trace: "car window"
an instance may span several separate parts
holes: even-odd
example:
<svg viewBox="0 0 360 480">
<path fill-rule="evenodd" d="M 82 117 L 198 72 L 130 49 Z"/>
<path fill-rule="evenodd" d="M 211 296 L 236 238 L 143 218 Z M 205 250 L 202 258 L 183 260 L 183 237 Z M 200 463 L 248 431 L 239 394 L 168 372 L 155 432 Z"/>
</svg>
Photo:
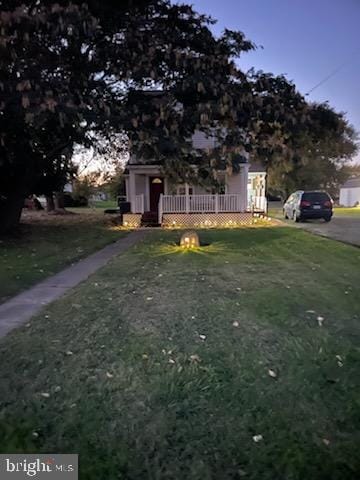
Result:
<svg viewBox="0 0 360 480">
<path fill-rule="evenodd" d="M 330 198 L 328 194 L 324 192 L 305 192 L 303 195 L 302 199 L 311 202 L 321 202 L 328 201 Z"/>
<path fill-rule="evenodd" d="M 294 197 L 294 194 L 291 194 L 287 200 L 286 203 L 288 203 L 292 201 Z"/>
</svg>

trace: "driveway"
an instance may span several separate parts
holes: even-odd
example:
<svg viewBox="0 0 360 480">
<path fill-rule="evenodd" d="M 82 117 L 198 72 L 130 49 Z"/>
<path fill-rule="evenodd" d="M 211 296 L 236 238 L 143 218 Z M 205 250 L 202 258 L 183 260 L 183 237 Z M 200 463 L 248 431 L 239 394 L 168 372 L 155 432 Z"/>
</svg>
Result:
<svg viewBox="0 0 360 480">
<path fill-rule="evenodd" d="M 293 225 L 297 227 L 302 228 L 316 234 L 334 239 L 340 241 L 358 246 L 360 246 L 360 217 L 350 217 L 342 216 L 336 217 L 336 213 L 331 222 L 326 223 L 322 220 L 310 220 L 296 224 L 288 219 L 285 223 Z"/>
</svg>

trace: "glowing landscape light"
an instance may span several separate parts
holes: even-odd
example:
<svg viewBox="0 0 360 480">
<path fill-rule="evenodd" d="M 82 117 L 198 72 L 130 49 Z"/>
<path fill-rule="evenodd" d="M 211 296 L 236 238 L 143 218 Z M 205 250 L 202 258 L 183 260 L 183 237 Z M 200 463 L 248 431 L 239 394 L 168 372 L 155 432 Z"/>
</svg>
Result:
<svg viewBox="0 0 360 480">
<path fill-rule="evenodd" d="M 198 234 L 194 231 L 188 231 L 183 234 L 180 241 L 180 246 L 184 248 L 192 248 L 199 247 L 200 245 Z"/>
</svg>

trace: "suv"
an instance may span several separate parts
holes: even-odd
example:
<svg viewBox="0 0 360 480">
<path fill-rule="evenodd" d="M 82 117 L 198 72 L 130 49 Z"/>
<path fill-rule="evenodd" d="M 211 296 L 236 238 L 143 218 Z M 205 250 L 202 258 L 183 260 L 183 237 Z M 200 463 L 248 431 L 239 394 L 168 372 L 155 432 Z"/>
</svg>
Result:
<svg viewBox="0 0 360 480">
<path fill-rule="evenodd" d="M 327 223 L 331 220 L 333 213 L 332 206 L 333 208 L 333 202 L 330 196 L 326 192 L 318 191 L 297 191 L 288 198 L 283 207 L 283 212 L 285 219 L 290 218 L 297 222 L 307 219 L 323 218 Z"/>
</svg>

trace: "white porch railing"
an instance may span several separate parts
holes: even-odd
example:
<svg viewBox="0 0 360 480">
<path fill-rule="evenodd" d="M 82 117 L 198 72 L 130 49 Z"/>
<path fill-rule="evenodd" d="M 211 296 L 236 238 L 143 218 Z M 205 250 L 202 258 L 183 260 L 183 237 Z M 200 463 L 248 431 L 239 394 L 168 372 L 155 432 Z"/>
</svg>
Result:
<svg viewBox="0 0 360 480">
<path fill-rule="evenodd" d="M 251 196 L 249 197 L 248 208 L 250 210 L 256 210 L 261 211 L 266 213 L 267 211 L 267 201 L 265 196 Z"/>
<path fill-rule="evenodd" d="M 144 212 L 144 195 L 142 194 L 140 195 L 136 195 L 135 197 L 135 201 L 134 212 L 132 213 L 139 213 L 143 214 Z"/>
<path fill-rule="evenodd" d="M 208 213 L 231 212 L 241 212 L 241 194 L 215 195 L 162 195 L 159 204 L 159 213 Z"/>
</svg>

